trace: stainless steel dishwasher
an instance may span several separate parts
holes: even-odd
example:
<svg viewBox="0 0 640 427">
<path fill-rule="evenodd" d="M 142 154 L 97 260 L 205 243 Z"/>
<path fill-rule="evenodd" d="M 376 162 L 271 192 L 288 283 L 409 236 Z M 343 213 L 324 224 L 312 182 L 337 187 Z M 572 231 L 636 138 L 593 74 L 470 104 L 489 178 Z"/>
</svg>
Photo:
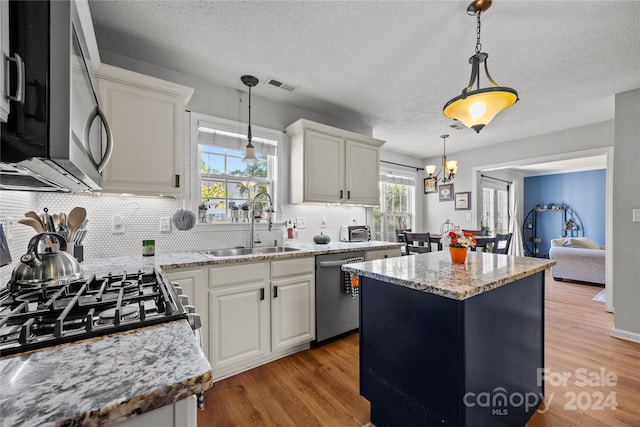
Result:
<svg viewBox="0 0 640 427">
<path fill-rule="evenodd" d="M 345 284 L 346 280 L 345 273 L 341 271 L 341 264 L 364 261 L 364 251 L 356 251 L 316 256 L 316 341 L 321 342 L 339 335 L 359 328 L 359 298 L 356 292 L 351 292 Z"/>
</svg>

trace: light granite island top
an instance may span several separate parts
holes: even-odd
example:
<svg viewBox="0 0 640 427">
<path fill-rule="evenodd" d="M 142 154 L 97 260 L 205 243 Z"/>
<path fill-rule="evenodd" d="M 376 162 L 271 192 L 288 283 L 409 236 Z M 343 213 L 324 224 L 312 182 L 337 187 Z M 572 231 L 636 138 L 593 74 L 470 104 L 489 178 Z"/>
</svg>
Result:
<svg viewBox="0 0 640 427">
<path fill-rule="evenodd" d="M 0 359 L 0 425 L 5 426 L 107 426 L 164 406 L 206 390 L 212 386 L 211 367 L 194 337 L 193 331 L 186 319 L 84 340 Z"/>
<path fill-rule="evenodd" d="M 543 271 L 556 263 L 554 260 L 525 257 L 516 257 L 497 254 L 469 251 L 465 264 L 452 264 L 448 250 L 408 256 L 343 265 L 341 269 L 359 275 L 457 300 L 463 300 L 499 287 L 524 277 Z"/>
</svg>

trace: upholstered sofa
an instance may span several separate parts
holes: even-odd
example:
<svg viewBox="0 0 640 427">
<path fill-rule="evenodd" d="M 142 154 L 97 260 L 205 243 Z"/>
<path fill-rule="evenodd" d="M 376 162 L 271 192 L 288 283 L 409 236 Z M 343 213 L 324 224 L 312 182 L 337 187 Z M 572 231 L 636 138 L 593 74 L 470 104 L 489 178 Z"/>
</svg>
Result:
<svg viewBox="0 0 640 427">
<path fill-rule="evenodd" d="M 567 279 L 571 280 L 601 284 L 605 284 L 605 252 L 604 247 L 599 245 L 598 243 L 586 238 L 568 238 L 560 238 L 551 240 L 551 245 L 549 253 L 551 259 L 555 260 L 558 263 L 552 267 L 552 275 L 555 280 Z"/>
</svg>

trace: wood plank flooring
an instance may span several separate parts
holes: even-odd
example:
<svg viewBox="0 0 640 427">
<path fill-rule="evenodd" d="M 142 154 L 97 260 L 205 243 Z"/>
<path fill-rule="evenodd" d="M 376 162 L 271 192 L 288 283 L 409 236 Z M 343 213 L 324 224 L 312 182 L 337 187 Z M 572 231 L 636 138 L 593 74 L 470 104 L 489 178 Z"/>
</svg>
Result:
<svg viewBox="0 0 640 427">
<path fill-rule="evenodd" d="M 533 415 L 527 427 L 568 426 L 640 426 L 640 345 L 610 337 L 614 316 L 604 310 L 604 303 L 591 300 L 603 288 L 595 286 L 555 281 L 547 274 L 546 279 L 545 364 L 555 378 L 563 372 L 571 373 L 565 384 L 545 382 L 545 397 L 550 404 Z M 206 394 L 206 410 L 198 412 L 198 427 L 239 426 L 369 426 L 369 403 L 359 395 L 358 372 L 358 334 L 353 334 L 340 340 L 296 354 L 218 382 Z M 582 385 L 581 378 L 575 375 L 596 376 L 603 368 L 606 374 L 616 376 L 615 382 L 610 378 L 610 385 Z M 608 405 L 613 397 L 617 405 L 615 410 Z"/>
</svg>

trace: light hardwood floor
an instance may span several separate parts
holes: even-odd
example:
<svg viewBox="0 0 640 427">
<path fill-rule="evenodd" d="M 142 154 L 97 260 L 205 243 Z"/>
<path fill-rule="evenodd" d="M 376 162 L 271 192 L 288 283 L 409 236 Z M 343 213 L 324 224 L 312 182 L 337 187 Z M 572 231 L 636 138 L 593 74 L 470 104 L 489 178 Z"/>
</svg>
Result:
<svg viewBox="0 0 640 427">
<path fill-rule="evenodd" d="M 566 372 L 571 374 L 564 385 L 545 382 L 545 396 L 550 405 L 534 414 L 527 425 L 531 427 L 554 426 L 640 426 L 640 345 L 610 337 L 614 316 L 604 311 L 604 302 L 591 301 L 601 287 L 555 281 L 546 274 L 545 364 L 554 377 Z M 353 334 L 345 338 L 265 365 L 216 383 L 206 394 L 206 410 L 198 412 L 198 427 L 221 426 L 369 426 L 369 402 L 359 395 L 358 376 L 358 334 Z M 608 385 L 582 385 L 581 373 L 591 376 L 603 371 L 610 376 Z M 613 397 L 617 405 L 615 410 L 608 405 Z M 595 406 L 600 402 L 603 409 Z M 610 377 L 615 374 L 615 381 Z"/>
</svg>

